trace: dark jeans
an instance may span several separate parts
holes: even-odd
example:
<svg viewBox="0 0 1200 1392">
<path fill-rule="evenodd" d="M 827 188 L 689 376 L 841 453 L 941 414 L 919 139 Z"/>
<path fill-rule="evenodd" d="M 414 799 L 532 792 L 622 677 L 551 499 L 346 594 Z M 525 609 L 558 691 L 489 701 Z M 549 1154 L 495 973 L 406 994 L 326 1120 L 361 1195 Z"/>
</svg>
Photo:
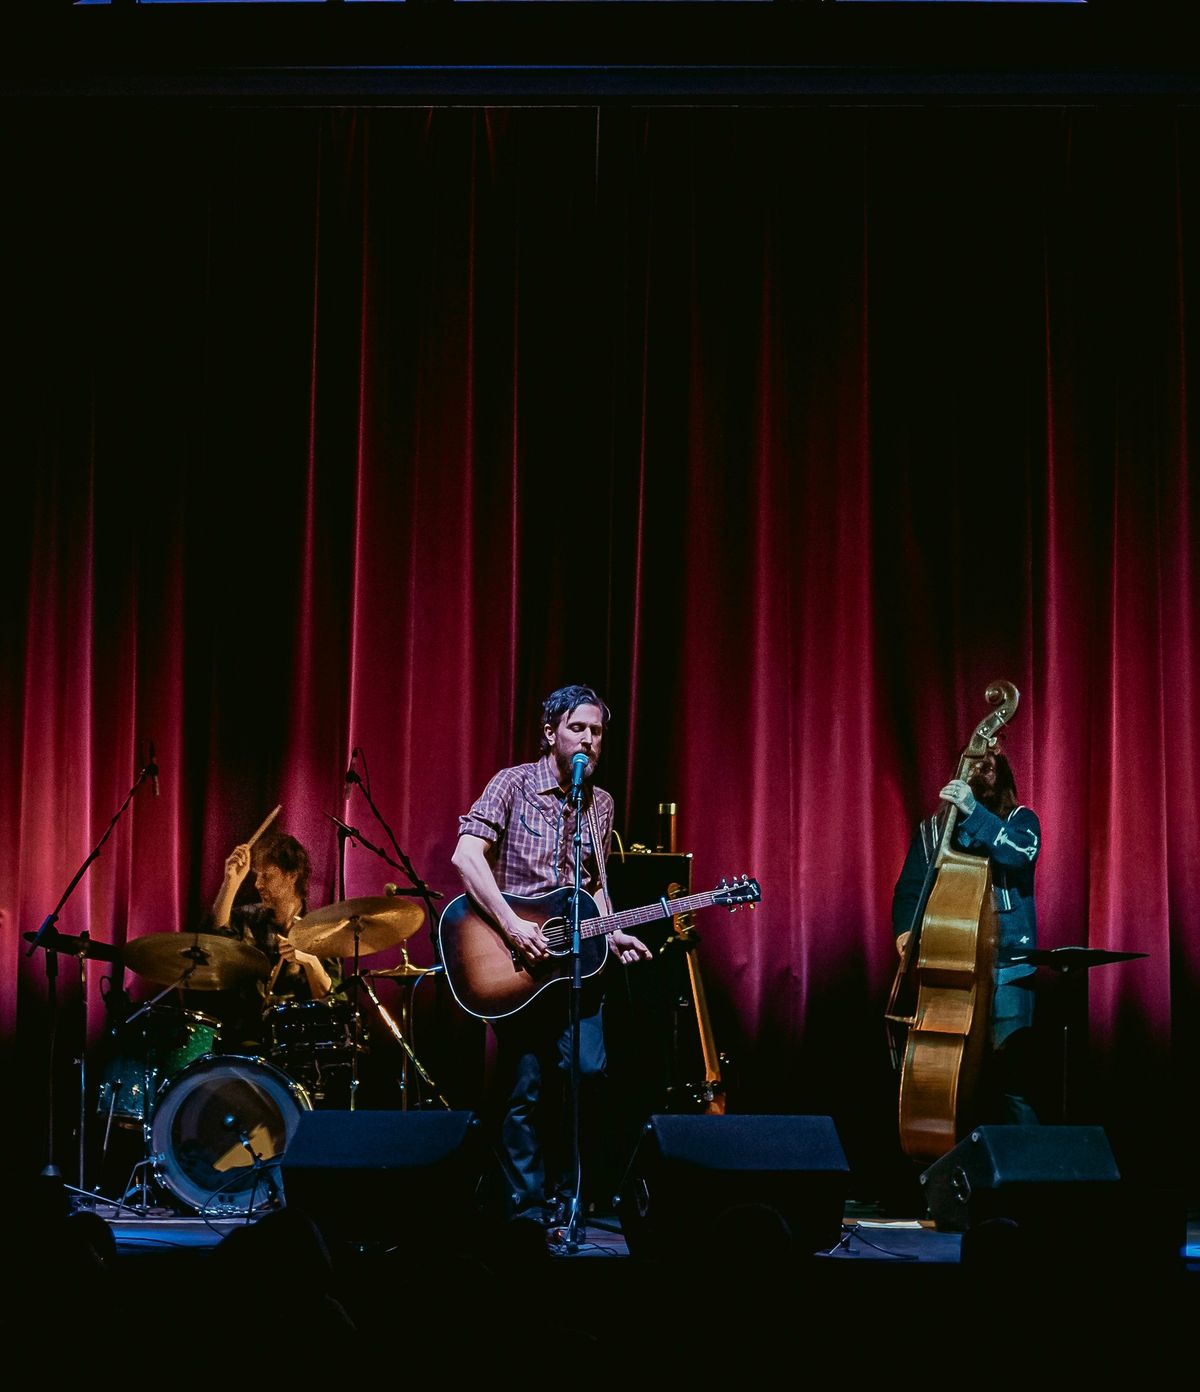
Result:
<svg viewBox="0 0 1200 1392">
<path fill-rule="evenodd" d="M 549 1201 L 575 1193 L 570 1101 L 572 1045 L 569 986 L 551 986 L 514 1015 L 492 1022 L 498 1048 L 497 1066 L 501 1087 L 507 1079 L 507 1094 L 498 1128 L 499 1160 L 508 1192 L 506 1202 L 510 1214 L 540 1209 Z M 607 1069 L 601 1003 L 584 998 L 579 1030 L 580 1128 L 594 1109 L 594 1097 Z"/>
</svg>

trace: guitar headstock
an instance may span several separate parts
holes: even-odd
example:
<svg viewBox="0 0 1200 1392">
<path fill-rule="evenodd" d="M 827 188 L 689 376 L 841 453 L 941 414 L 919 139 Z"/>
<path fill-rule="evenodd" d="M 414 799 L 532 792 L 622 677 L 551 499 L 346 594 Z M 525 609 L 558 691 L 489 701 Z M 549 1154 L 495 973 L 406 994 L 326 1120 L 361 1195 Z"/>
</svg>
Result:
<svg viewBox="0 0 1200 1392">
<path fill-rule="evenodd" d="M 727 906 L 732 910 L 742 905 L 759 903 L 761 899 L 761 890 L 758 881 L 743 874 L 740 878 L 735 877 L 732 882 L 724 878 L 714 892 L 714 904 Z"/>
</svg>

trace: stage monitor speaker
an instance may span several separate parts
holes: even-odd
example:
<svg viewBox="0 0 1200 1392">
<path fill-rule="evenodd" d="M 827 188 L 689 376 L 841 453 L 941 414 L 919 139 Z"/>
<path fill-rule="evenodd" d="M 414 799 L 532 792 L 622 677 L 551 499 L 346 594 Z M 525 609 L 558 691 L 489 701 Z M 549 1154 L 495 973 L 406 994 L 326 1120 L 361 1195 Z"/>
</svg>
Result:
<svg viewBox="0 0 1200 1392">
<path fill-rule="evenodd" d="M 286 1148 L 281 1167 L 286 1205 L 311 1217 L 331 1245 L 386 1246 L 431 1230 L 447 1236 L 473 1220 L 481 1171 L 478 1119 L 469 1111 L 317 1110 L 302 1113 L 297 1130 Z"/>
<path fill-rule="evenodd" d="M 785 1115 L 661 1115 L 652 1116 L 646 1125 L 618 1196 L 620 1223 L 631 1255 L 663 1260 L 713 1257 L 739 1252 L 750 1256 L 749 1245 L 757 1241 L 764 1256 L 806 1257 L 837 1245 L 849 1183 L 849 1166 L 832 1118 L 825 1116 Z"/>
<path fill-rule="evenodd" d="M 1056 1224 L 1111 1209 L 1119 1195 L 1121 1177 L 1104 1129 L 1094 1125 L 985 1125 L 978 1128 L 919 1175 L 929 1214 L 939 1230 L 965 1232 L 985 1221 L 1003 1218 L 1027 1225 Z"/>
</svg>

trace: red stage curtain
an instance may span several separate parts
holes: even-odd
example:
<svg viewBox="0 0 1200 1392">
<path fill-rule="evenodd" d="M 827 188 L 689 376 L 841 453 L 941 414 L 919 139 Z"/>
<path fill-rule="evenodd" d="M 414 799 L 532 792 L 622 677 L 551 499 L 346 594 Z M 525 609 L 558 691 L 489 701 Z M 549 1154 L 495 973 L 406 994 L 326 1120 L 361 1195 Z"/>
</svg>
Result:
<svg viewBox="0 0 1200 1392">
<path fill-rule="evenodd" d="M 456 819 L 495 768 L 533 752 L 540 697 L 566 679 L 596 683 L 614 708 L 603 769 L 624 843 L 655 841 L 658 803 L 672 801 L 700 890 L 741 872 L 762 882 L 761 907 L 698 924 L 718 1043 L 737 1060 L 737 1109 L 833 1113 L 859 1167 L 886 1151 L 894 1123 L 882 1014 L 894 966 L 889 897 L 914 822 L 931 809 L 998 676 L 1022 692 L 1007 740 L 1022 798 L 1041 813 L 1046 843 L 1038 875 L 1042 942 L 1147 953 L 1091 972 L 1091 1104 L 1117 1140 L 1153 1158 L 1174 1147 L 1179 1100 L 1195 1092 L 1200 882 L 1195 851 L 1197 510 L 1188 430 L 1200 183 L 1194 110 L 944 107 L 754 109 L 26 110 L 6 127 L 3 249 L 5 456 L 0 776 L 1 1033 L 33 1164 L 42 1162 L 50 1019 L 68 1065 L 79 1027 L 79 959 L 59 956 L 55 1012 L 47 1010 L 47 955 L 28 945 L 103 835 L 109 836 L 57 916 L 58 931 L 114 943 L 197 924 L 217 887 L 224 857 L 273 807 L 315 855 L 314 902 L 379 891 L 397 872 L 352 843 L 340 879 L 333 814 L 393 850 L 361 794 L 341 781 L 352 748 L 361 749 L 373 799 L 419 875 L 450 898 Z M 482 1033 L 443 1002 L 425 1038 L 456 1104 L 474 1105 Z M 88 1041 L 103 1029 L 107 962 L 87 969 Z M 58 1080 L 60 1165 L 71 1171 L 72 1074 Z M 160 769 L 111 827 L 152 740 Z"/>
</svg>

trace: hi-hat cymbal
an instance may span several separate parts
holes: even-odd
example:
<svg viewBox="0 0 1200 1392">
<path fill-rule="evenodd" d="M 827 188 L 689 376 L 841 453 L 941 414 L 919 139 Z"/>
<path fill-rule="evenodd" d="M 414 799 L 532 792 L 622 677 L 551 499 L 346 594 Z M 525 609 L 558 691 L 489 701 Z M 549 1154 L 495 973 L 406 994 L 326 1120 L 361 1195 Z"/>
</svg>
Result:
<svg viewBox="0 0 1200 1392">
<path fill-rule="evenodd" d="M 406 979 L 419 977 L 424 975 L 441 971 L 442 967 L 438 965 L 423 967 L 405 961 L 401 965 L 387 969 L 376 969 L 362 973 L 367 977 L 381 979 Z"/>
<path fill-rule="evenodd" d="M 265 954 L 239 939 L 218 934 L 161 932 L 146 934 L 127 943 L 124 950 L 125 965 L 136 974 L 158 984 L 179 985 L 185 989 L 214 990 L 231 988 L 245 981 L 269 976 L 270 964 Z"/>
<path fill-rule="evenodd" d="M 421 904 L 391 896 L 373 896 L 342 901 L 311 912 L 295 922 L 288 935 L 290 941 L 298 950 L 325 957 L 354 957 L 356 942 L 359 956 L 369 955 L 399 943 L 418 931 L 424 918 L 424 910 Z"/>
</svg>

